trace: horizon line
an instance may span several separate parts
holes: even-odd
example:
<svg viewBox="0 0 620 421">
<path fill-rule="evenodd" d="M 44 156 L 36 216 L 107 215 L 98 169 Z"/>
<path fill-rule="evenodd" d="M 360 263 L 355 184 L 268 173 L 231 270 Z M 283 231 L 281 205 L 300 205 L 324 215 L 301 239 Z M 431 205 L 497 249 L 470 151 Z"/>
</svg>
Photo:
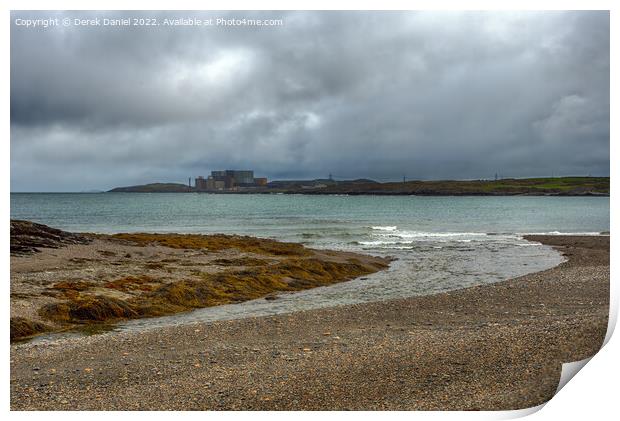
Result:
<svg viewBox="0 0 620 421">
<path fill-rule="evenodd" d="M 405 181 L 406 183 L 413 182 L 454 181 L 459 182 L 472 181 L 486 181 L 491 182 L 514 179 L 516 180 L 533 179 L 549 179 L 572 178 L 610 178 L 610 175 L 603 176 L 593 175 L 563 175 L 561 176 L 536 176 L 514 177 L 484 178 L 448 179 L 449 178 L 420 179 L 412 178 Z M 17 194 L 26 193 L 35 194 L 39 193 L 44 194 L 59 194 L 64 193 L 87 194 L 92 194 L 107 193 L 114 188 L 140 186 L 154 184 L 178 184 L 193 188 L 185 183 L 173 181 L 157 181 L 148 183 L 119 186 L 113 187 L 109 189 L 92 189 L 57 191 L 33 191 L 26 190 L 16 191 L 10 190 L 9 194 Z M 332 181 L 341 182 L 360 180 L 365 179 L 379 183 L 402 183 L 403 181 L 396 180 L 384 181 L 378 181 L 371 178 L 359 177 L 357 178 L 341 178 L 338 180 L 332 179 Z M 329 178 L 314 178 L 310 179 L 274 179 L 269 182 L 300 181 L 330 180 Z"/>
</svg>

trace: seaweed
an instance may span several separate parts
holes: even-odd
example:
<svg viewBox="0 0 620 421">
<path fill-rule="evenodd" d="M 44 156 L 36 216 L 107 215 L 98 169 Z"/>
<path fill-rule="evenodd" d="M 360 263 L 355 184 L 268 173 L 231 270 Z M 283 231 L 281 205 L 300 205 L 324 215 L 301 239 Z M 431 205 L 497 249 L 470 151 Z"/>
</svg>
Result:
<svg viewBox="0 0 620 421">
<path fill-rule="evenodd" d="M 117 298 L 100 295 L 95 296 L 79 297 L 72 300 L 59 303 L 53 303 L 45 305 L 39 310 L 39 314 L 44 317 L 54 321 L 61 322 L 83 323 L 88 322 L 101 322 L 113 320 L 135 318 L 138 314 L 131 304 L 123 300 Z"/>
<path fill-rule="evenodd" d="M 29 337 L 38 334 L 51 330 L 49 326 L 43 323 L 35 321 L 30 320 L 23 317 L 10 317 L 10 341 L 12 341 Z"/>
<path fill-rule="evenodd" d="M 267 255 L 282 256 L 305 256 L 310 254 L 310 251 L 300 244 L 294 243 L 279 242 L 275 240 L 256 238 L 247 236 L 227 235 L 221 234 L 209 235 L 187 234 L 158 234 L 136 233 L 121 233 L 112 235 L 111 238 L 127 241 L 137 245 L 144 246 L 155 244 L 177 249 L 204 249 L 215 252 L 232 248 L 237 249 L 241 251 Z"/>
</svg>

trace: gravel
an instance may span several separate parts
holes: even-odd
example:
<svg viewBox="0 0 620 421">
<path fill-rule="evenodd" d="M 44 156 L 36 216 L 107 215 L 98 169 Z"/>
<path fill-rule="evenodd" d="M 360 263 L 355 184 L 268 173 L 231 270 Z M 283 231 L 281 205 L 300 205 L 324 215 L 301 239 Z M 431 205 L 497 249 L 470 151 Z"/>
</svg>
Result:
<svg viewBox="0 0 620 421">
<path fill-rule="evenodd" d="M 609 237 L 537 236 L 528 239 L 553 245 L 567 256 L 568 261 L 555 268 L 508 281 L 429 296 L 328 308 L 275 316 L 177 326 L 138 332 L 113 332 L 81 338 L 68 338 L 48 343 L 11 344 L 11 410 L 490 410 L 526 408 L 540 404 L 552 398 L 560 377 L 561 363 L 583 359 L 597 353 L 606 334 L 609 297 Z"/>
</svg>

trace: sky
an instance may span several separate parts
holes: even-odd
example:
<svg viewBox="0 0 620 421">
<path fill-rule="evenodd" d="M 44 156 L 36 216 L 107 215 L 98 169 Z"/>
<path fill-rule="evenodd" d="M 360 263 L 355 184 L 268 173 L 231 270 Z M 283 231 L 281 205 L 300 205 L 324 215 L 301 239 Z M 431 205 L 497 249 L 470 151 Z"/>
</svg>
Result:
<svg viewBox="0 0 620 421">
<path fill-rule="evenodd" d="M 11 13 L 11 191 L 83 191 L 156 182 L 180 182 L 221 169 L 250 169 L 270 179 L 367 178 L 383 181 L 409 179 L 487 179 L 507 177 L 580 175 L 609 176 L 610 140 L 609 93 L 610 41 L 608 12 L 297 12 L 190 12 L 48 12 L 28 11 Z M 217 25 L 217 19 L 282 19 L 281 26 Z M 104 19 L 155 19 L 159 26 L 104 26 Z M 165 19 L 213 20 L 210 26 L 165 26 Z M 58 26 L 24 27 L 25 19 L 57 19 Z M 100 26 L 75 25 L 75 19 L 99 19 Z"/>
</svg>

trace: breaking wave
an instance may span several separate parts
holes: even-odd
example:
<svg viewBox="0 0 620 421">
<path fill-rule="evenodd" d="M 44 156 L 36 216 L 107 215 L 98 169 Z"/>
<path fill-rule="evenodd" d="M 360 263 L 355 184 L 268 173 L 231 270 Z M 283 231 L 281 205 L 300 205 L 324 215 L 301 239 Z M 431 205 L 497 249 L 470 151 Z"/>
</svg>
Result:
<svg viewBox="0 0 620 421">
<path fill-rule="evenodd" d="M 373 229 L 371 230 L 384 231 L 391 231 L 389 232 L 395 231 L 397 230 L 397 226 L 373 226 L 369 228 Z"/>
</svg>

